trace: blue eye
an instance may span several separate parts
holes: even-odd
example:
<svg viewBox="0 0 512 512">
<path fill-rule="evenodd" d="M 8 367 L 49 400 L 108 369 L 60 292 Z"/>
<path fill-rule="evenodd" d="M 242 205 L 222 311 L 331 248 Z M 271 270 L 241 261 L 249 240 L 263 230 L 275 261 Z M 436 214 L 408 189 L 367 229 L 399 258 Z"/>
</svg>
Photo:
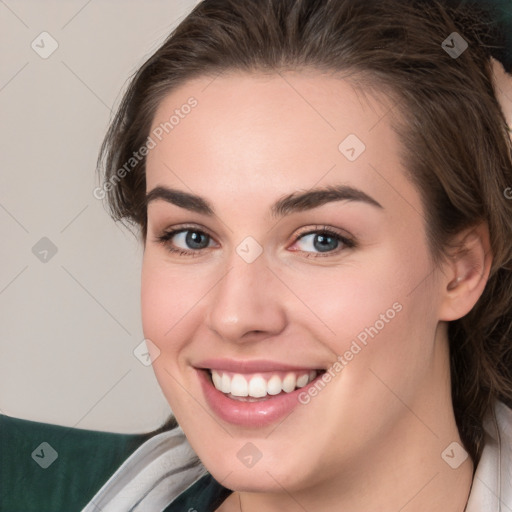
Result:
<svg viewBox="0 0 512 512">
<path fill-rule="evenodd" d="M 300 249 L 301 252 L 310 253 L 306 257 L 328 256 L 333 253 L 337 253 L 344 248 L 352 248 L 356 246 L 355 242 L 324 226 L 323 228 L 309 231 L 301 235 L 296 238 L 296 244 L 300 242 L 305 241 L 303 249 Z M 313 251 L 319 251 L 316 253 Z"/>
<path fill-rule="evenodd" d="M 181 255 L 194 255 L 193 253 L 206 248 L 209 247 L 209 242 L 211 242 L 211 237 L 202 231 L 195 229 L 183 228 L 164 232 L 161 236 L 157 237 L 157 242 L 164 244 L 171 253 L 177 253 Z M 180 243 L 186 247 L 175 248 L 171 242 L 174 238 L 174 243 Z"/>
<path fill-rule="evenodd" d="M 305 254 L 305 257 L 313 257 L 328 256 L 333 254 L 337 254 L 344 249 L 356 247 L 356 243 L 352 240 L 329 228 L 325 227 L 318 227 L 305 233 L 296 236 L 294 240 L 294 245 L 303 242 L 305 246 L 297 251 Z M 169 252 L 181 255 L 194 257 L 200 255 L 203 250 L 213 246 L 213 241 L 210 235 L 196 228 L 183 228 L 166 231 L 161 235 L 157 237 L 155 241 L 164 245 Z"/>
</svg>

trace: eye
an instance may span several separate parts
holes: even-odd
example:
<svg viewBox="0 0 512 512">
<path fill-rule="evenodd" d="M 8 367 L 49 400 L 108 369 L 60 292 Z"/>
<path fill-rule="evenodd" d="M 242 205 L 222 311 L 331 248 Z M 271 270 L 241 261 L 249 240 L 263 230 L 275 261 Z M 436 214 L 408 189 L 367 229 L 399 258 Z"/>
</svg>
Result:
<svg viewBox="0 0 512 512">
<path fill-rule="evenodd" d="M 337 254 L 344 249 L 356 247 L 356 242 L 326 226 L 318 226 L 297 236 L 294 241 L 294 245 L 299 245 L 298 249 L 291 248 L 292 251 L 304 252 L 306 257 L 319 257 Z M 183 256 L 189 256 L 194 257 L 199 256 L 204 249 L 214 246 L 212 237 L 203 231 L 194 227 L 182 227 L 166 231 L 155 238 L 155 242 L 162 244 L 169 252 Z"/>
<path fill-rule="evenodd" d="M 198 252 L 211 246 L 212 238 L 206 233 L 196 228 L 179 228 L 167 231 L 166 231 L 155 239 L 156 242 L 164 245 L 169 252 L 183 255 L 196 256 Z"/>
<path fill-rule="evenodd" d="M 302 245 L 302 248 L 297 249 L 303 252 L 310 253 L 306 257 L 330 256 L 333 253 L 337 254 L 344 248 L 354 248 L 357 244 L 352 240 L 329 228 L 324 226 L 325 227 L 318 227 L 314 230 L 310 230 L 298 236 L 295 241 L 295 245 Z"/>
</svg>

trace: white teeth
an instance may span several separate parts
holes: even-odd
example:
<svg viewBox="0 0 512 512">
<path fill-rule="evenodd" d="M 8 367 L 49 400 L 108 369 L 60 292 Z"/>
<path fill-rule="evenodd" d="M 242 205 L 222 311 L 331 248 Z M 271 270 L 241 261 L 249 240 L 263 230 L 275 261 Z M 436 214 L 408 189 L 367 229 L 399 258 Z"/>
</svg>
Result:
<svg viewBox="0 0 512 512">
<path fill-rule="evenodd" d="M 211 370 L 212 380 L 215 388 L 226 394 L 230 394 L 237 397 L 247 397 L 262 398 L 268 395 L 277 395 L 283 392 L 289 393 L 293 391 L 297 388 L 302 388 L 316 378 L 317 372 L 314 370 L 304 373 L 304 371 L 273 374 L 255 374 L 251 376 L 245 376 L 241 374 L 229 374 L 225 372 L 215 370 Z"/>
<path fill-rule="evenodd" d="M 299 377 L 296 384 L 298 388 L 301 388 L 305 386 L 309 381 L 309 375 L 306 374 Z"/>
<path fill-rule="evenodd" d="M 267 393 L 270 395 L 275 395 L 279 394 L 282 390 L 282 382 L 279 376 L 275 375 L 271 377 L 267 383 Z"/>
<path fill-rule="evenodd" d="M 282 386 L 284 391 L 288 393 L 292 392 L 295 389 L 296 385 L 296 378 L 295 374 L 291 373 L 288 373 L 284 378 Z"/>
<path fill-rule="evenodd" d="M 222 384 L 222 378 L 219 373 L 215 372 L 212 372 L 212 378 L 214 385 L 217 389 L 221 390 L 223 389 Z"/>
<path fill-rule="evenodd" d="M 245 397 L 249 395 L 248 388 L 248 384 L 246 380 L 243 376 L 239 374 L 235 374 L 231 380 L 231 391 L 230 391 L 232 395 L 241 397 Z"/>
<path fill-rule="evenodd" d="M 218 390 L 219 389 L 224 393 L 230 393 L 231 387 L 231 380 L 227 374 L 223 374 L 222 377 L 221 384 L 220 388 L 216 386 Z"/>
<path fill-rule="evenodd" d="M 264 378 L 260 376 L 255 376 L 249 381 L 249 385 L 248 394 L 253 397 L 257 397 L 257 398 L 266 396 L 267 392 L 267 386 L 266 382 Z"/>
</svg>

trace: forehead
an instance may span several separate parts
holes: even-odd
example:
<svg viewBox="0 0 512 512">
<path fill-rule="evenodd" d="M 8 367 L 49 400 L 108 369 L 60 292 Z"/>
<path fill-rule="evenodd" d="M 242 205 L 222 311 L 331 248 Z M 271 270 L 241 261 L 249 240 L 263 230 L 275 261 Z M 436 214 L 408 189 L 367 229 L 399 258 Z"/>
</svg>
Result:
<svg viewBox="0 0 512 512">
<path fill-rule="evenodd" d="M 308 189 L 318 184 L 325 185 L 345 183 L 373 192 L 389 183 L 382 193 L 392 199 L 392 194 L 417 195 L 410 183 L 405 180 L 400 159 L 400 141 L 390 126 L 394 100 L 384 95 L 367 94 L 346 80 L 317 73 L 285 72 L 265 75 L 237 73 L 194 79 L 168 94 L 160 104 L 152 124 L 151 133 L 157 145 L 147 156 L 147 189 L 163 184 L 192 189 L 197 194 L 220 198 L 231 192 L 251 192 L 251 198 L 264 200 L 295 189 Z"/>
</svg>

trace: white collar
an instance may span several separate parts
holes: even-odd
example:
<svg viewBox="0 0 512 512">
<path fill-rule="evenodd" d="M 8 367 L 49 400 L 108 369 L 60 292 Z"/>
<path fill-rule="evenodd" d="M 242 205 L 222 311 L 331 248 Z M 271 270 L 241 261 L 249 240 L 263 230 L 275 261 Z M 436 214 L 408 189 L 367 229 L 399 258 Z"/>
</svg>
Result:
<svg viewBox="0 0 512 512">
<path fill-rule="evenodd" d="M 465 512 L 512 512 L 512 410 L 501 402 L 497 401 L 494 408 L 486 417 L 484 421 L 485 437 L 482 455 L 475 472 L 473 483 L 468 502 Z"/>
<path fill-rule="evenodd" d="M 181 428 L 177 427 L 169 431 L 155 435 L 138 447 L 123 463 L 96 494 L 81 512 L 127 512 L 144 510 L 161 511 L 190 486 L 208 472 L 204 467 L 190 446 Z"/>
</svg>

